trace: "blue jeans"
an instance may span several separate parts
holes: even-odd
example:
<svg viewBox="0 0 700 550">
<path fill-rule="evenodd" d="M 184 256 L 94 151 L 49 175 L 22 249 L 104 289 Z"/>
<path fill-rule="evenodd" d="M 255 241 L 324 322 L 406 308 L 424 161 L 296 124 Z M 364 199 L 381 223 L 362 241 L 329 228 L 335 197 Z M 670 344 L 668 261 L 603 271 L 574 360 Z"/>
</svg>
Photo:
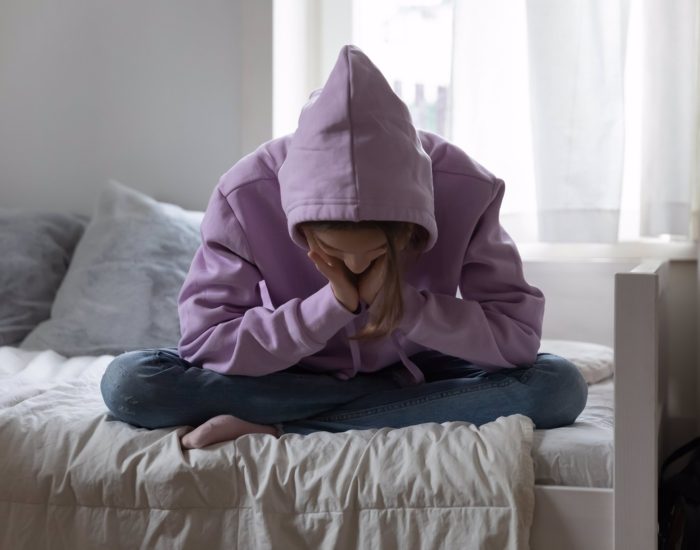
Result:
<svg viewBox="0 0 700 550">
<path fill-rule="evenodd" d="M 577 368 L 568 360 L 552 354 L 540 353 L 533 365 L 489 373 L 464 360 L 434 351 L 423 351 L 410 357 L 425 374 L 426 382 L 417 386 L 402 387 L 393 373 L 405 367 L 399 362 L 373 373 L 360 373 L 348 380 L 340 380 L 331 375 L 307 371 L 301 363 L 282 371 L 259 377 L 220 374 L 190 363 L 180 358 L 175 348 L 156 348 L 126 352 L 116 357 L 108 366 L 101 381 L 101 391 L 106 404 L 115 418 L 133 425 L 150 429 L 182 425 L 196 426 L 217 415 L 228 414 L 256 423 L 275 425 L 283 432 L 305 434 L 317 431 L 339 432 L 348 430 L 387 427 L 397 428 L 426 422 L 467 421 L 477 426 L 503 416 L 519 413 L 531 418 L 538 430 L 572 424 L 586 405 L 588 392 L 587 384 Z"/>
</svg>

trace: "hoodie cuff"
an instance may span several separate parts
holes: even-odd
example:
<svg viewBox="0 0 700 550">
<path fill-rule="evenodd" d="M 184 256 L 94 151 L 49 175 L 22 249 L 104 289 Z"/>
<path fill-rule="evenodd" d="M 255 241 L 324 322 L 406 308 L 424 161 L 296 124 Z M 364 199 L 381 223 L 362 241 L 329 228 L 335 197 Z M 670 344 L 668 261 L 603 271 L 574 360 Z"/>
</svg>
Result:
<svg viewBox="0 0 700 550">
<path fill-rule="evenodd" d="M 303 325 L 316 342 L 324 344 L 351 320 L 359 314 L 349 311 L 335 296 L 329 282 L 315 293 L 300 302 L 299 313 Z"/>
</svg>

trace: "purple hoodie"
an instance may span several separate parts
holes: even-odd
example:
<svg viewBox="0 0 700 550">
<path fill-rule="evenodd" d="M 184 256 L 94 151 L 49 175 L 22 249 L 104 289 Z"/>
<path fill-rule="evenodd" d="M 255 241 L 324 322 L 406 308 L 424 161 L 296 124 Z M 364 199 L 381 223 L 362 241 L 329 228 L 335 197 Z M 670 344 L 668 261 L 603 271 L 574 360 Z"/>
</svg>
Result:
<svg viewBox="0 0 700 550">
<path fill-rule="evenodd" d="M 407 367 L 405 385 L 425 382 L 423 374 L 408 357 L 422 350 L 434 350 L 472 362 L 487 371 L 534 363 L 539 348 L 545 300 L 541 291 L 525 282 L 519 251 L 498 220 L 505 185 L 457 147 L 435 134 L 414 128 L 407 108 L 365 54 L 354 46 L 344 46 L 324 87 L 315 91 L 301 113 L 295 133 L 262 144 L 223 175 L 210 198 L 201 226 L 202 243 L 196 253 L 178 298 L 181 335 L 177 349 L 182 359 L 223 374 L 261 376 L 301 363 L 310 371 L 331 373 L 339 379 L 348 379 L 360 372 L 374 372 L 400 360 Z M 374 220 L 408 221 L 424 226 L 431 235 L 425 251 L 405 271 L 403 287 L 405 313 L 400 325 L 391 335 L 375 341 L 357 342 L 347 339 L 364 325 L 370 312 L 364 303 L 357 315 L 345 308 L 334 296 L 330 284 L 307 256 L 308 244 L 296 225 L 307 220 Z"/>
</svg>

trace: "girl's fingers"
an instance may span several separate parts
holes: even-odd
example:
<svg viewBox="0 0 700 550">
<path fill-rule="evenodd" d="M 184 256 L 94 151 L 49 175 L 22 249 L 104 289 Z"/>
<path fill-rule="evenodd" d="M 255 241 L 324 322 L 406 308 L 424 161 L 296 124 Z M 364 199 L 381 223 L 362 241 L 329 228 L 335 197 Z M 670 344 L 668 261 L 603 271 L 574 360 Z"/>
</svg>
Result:
<svg viewBox="0 0 700 550">
<path fill-rule="evenodd" d="M 315 262 L 322 262 L 331 267 L 333 267 L 333 263 L 330 260 L 330 259 L 321 254 L 317 251 L 315 250 L 311 250 L 308 255 Z"/>
<path fill-rule="evenodd" d="M 327 279 L 331 280 L 333 276 L 333 269 L 329 266 L 316 254 L 312 252 L 309 252 L 308 255 L 313 262 L 315 266 Z"/>
<path fill-rule="evenodd" d="M 326 279 L 330 281 L 332 280 L 332 275 L 330 271 L 329 273 L 329 268 L 322 262 L 314 262 L 315 267 Z"/>
<path fill-rule="evenodd" d="M 307 242 L 308 242 L 311 249 L 320 259 L 330 266 L 333 266 L 334 264 L 331 258 L 328 257 L 320 248 L 313 234 L 309 233 L 306 234 L 307 238 Z"/>
<path fill-rule="evenodd" d="M 319 256 L 313 251 L 309 251 L 307 254 L 307 255 L 318 267 L 318 264 L 321 260 Z"/>
<path fill-rule="evenodd" d="M 334 265 L 333 264 L 332 259 L 329 257 L 319 249 L 314 250 L 314 252 L 320 259 L 330 266 Z"/>
<path fill-rule="evenodd" d="M 340 286 L 353 284 L 347 277 L 346 273 L 341 268 L 334 266 L 330 266 L 324 262 L 321 256 L 317 253 L 310 251 L 307 254 L 314 263 L 316 268 L 332 283 Z"/>
</svg>

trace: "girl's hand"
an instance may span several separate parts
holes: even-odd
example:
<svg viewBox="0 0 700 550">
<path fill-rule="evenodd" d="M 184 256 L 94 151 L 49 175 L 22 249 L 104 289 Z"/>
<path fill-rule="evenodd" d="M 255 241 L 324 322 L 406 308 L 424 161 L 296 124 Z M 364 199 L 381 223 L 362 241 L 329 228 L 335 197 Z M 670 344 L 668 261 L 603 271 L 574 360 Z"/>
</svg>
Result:
<svg viewBox="0 0 700 550">
<path fill-rule="evenodd" d="M 311 249 L 306 255 L 315 263 L 316 267 L 329 281 L 335 297 L 351 312 L 355 312 L 359 305 L 359 293 L 354 281 L 349 277 L 353 274 L 345 267 L 344 261 L 326 255 L 321 249 L 310 232 L 304 231 Z"/>
<path fill-rule="evenodd" d="M 366 303 L 368 307 L 373 303 L 384 282 L 388 255 L 384 254 L 373 261 L 372 265 L 359 276 L 359 295 L 361 300 Z"/>
</svg>

